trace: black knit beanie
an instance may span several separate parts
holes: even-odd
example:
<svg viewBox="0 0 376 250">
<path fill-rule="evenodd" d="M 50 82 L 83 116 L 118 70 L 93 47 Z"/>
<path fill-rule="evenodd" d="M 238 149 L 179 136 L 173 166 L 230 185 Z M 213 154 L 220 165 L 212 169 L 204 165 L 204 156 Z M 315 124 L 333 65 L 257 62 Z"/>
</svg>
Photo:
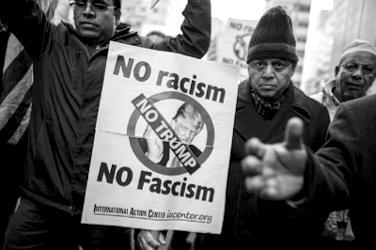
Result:
<svg viewBox="0 0 376 250">
<path fill-rule="evenodd" d="M 296 52 L 296 43 L 293 31 L 292 23 L 290 18 L 280 6 L 278 6 L 270 9 L 262 16 L 258 23 L 250 40 L 248 51 L 247 63 L 254 59 L 271 58 L 278 58 L 287 59 L 297 63 L 298 59 Z"/>
<path fill-rule="evenodd" d="M 121 0 L 113 0 L 113 3 L 116 9 L 121 9 Z"/>
</svg>

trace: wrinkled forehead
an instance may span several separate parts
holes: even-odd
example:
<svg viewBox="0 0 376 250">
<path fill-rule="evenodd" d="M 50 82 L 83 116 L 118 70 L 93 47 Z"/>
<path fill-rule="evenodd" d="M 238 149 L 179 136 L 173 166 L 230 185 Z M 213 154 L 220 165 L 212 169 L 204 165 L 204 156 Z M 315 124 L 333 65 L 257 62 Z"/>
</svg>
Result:
<svg viewBox="0 0 376 250">
<path fill-rule="evenodd" d="M 376 66 L 376 55 L 366 51 L 360 51 L 356 52 L 353 52 L 346 55 L 340 60 L 340 65 L 348 63 L 355 63 L 367 65 L 372 65 Z"/>
</svg>

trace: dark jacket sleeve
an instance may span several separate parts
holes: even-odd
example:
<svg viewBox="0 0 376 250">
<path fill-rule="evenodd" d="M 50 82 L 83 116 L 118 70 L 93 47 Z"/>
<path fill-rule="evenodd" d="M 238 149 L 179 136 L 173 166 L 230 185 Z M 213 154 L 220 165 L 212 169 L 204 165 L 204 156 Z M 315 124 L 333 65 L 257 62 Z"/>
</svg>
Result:
<svg viewBox="0 0 376 250">
<path fill-rule="evenodd" d="M 2 96 L 3 86 L 2 80 L 3 78 L 3 70 L 5 57 L 9 34 L 5 29 L 2 30 L 0 26 L 0 97 Z M 0 21 L 1 23 L 1 19 Z"/>
<path fill-rule="evenodd" d="M 210 0 L 188 0 L 188 3 L 183 12 L 185 18 L 181 26 L 182 35 L 181 33 L 175 37 L 167 37 L 162 41 L 154 44 L 149 38 L 145 37 L 142 38 L 143 47 L 159 50 L 180 53 L 189 56 L 199 58 L 203 57 L 209 48 L 211 35 L 211 5 Z"/>
<path fill-rule="evenodd" d="M 8 0 L 2 1 L 2 5 L 0 9 L 0 18 L 8 28 L 10 32 L 12 32 L 23 45 L 31 57 L 34 59 L 38 58 L 46 47 L 48 40 L 51 26 L 44 13 L 36 2 L 32 0 Z"/>
<path fill-rule="evenodd" d="M 326 138 L 327 133 L 330 122 L 330 119 L 329 114 L 327 108 L 323 105 L 319 103 L 318 102 L 319 105 L 316 110 L 318 119 L 317 121 L 317 125 L 315 127 L 314 133 L 314 137 L 311 145 L 311 149 L 315 152 L 325 144 Z"/>
<path fill-rule="evenodd" d="M 354 170 L 352 169 L 356 164 L 356 159 L 359 159 L 361 153 L 358 149 L 360 144 L 359 138 L 361 138 L 360 131 L 357 130 L 356 120 L 352 110 L 347 106 L 341 105 L 337 112 L 335 117 L 328 130 L 327 141 L 321 149 L 315 155 L 311 154 L 310 155 L 306 171 L 306 185 L 309 191 L 308 202 L 317 211 L 326 211 L 328 212 L 348 208 L 349 200 L 349 191 L 351 188 L 352 178 L 354 178 Z"/>
</svg>

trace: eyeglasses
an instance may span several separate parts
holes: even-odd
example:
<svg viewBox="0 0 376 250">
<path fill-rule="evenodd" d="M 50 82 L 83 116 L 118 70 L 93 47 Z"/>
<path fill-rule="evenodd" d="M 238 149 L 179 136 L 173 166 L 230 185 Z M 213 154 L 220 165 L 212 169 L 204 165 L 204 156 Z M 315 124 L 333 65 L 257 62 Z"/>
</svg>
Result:
<svg viewBox="0 0 376 250">
<path fill-rule="evenodd" d="M 279 60 L 253 60 L 249 63 L 251 67 L 255 68 L 258 71 L 263 71 L 268 67 L 266 66 L 271 65 L 273 69 L 277 72 L 280 72 L 286 69 L 291 63 L 287 61 L 281 60 L 277 59 Z"/>
<path fill-rule="evenodd" d="M 376 70 L 371 65 L 363 64 L 351 63 L 341 65 L 341 66 L 347 73 L 352 74 L 356 72 L 359 68 L 360 66 L 362 74 L 365 76 L 371 76 L 376 73 L 375 72 Z"/>
<path fill-rule="evenodd" d="M 72 6 L 76 6 L 74 7 L 78 9 L 76 10 L 82 11 L 86 9 L 88 5 L 94 12 L 103 12 L 109 9 L 115 9 L 115 6 L 106 4 L 107 3 L 101 2 L 95 2 L 93 3 L 89 1 L 75 0 L 77 1 L 73 1 L 69 4 Z"/>
</svg>

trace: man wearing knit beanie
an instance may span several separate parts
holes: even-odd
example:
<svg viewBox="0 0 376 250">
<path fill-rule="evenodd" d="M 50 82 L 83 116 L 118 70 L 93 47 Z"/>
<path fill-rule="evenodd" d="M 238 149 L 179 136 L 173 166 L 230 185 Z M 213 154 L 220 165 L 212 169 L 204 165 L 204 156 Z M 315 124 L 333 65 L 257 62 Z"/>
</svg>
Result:
<svg viewBox="0 0 376 250">
<path fill-rule="evenodd" d="M 295 48 L 295 40 L 290 17 L 286 13 L 281 7 L 275 7 L 270 9 L 262 16 L 255 29 L 250 41 L 247 61 L 249 70 L 249 78 L 239 85 L 237 106 L 234 127 L 231 155 L 226 197 L 226 205 L 223 228 L 220 235 L 201 235 L 195 249 L 271 249 L 275 247 L 279 249 L 305 249 L 306 244 L 314 245 L 321 232 L 325 221 L 319 217 L 313 218 L 288 217 L 289 213 L 293 208 L 285 202 L 267 201 L 247 192 L 245 188 L 240 162 L 245 156 L 244 147 L 247 140 L 252 137 L 256 137 L 267 143 L 274 143 L 282 141 L 284 137 L 284 126 L 289 119 L 296 116 L 300 117 L 305 123 L 304 141 L 314 152 L 323 144 L 329 120 L 329 116 L 325 107 L 307 96 L 292 83 L 291 78 L 293 76 L 298 59 Z"/>
<path fill-rule="evenodd" d="M 279 102 L 282 95 L 291 83 L 291 78 L 294 73 L 298 59 L 295 46 L 296 44 L 290 17 L 286 13 L 280 6 L 271 9 L 262 16 L 251 38 L 249 45 L 247 60 L 249 67 L 249 82 L 252 92 L 257 95 L 257 98 L 266 99 Z M 270 79 L 273 75 L 276 79 Z"/>
<path fill-rule="evenodd" d="M 296 43 L 290 18 L 282 8 L 279 6 L 269 10 L 266 14 L 262 16 L 252 35 L 249 45 L 247 63 L 254 59 L 267 58 L 279 58 L 288 59 L 296 63 L 298 60 L 295 47 Z"/>
</svg>

